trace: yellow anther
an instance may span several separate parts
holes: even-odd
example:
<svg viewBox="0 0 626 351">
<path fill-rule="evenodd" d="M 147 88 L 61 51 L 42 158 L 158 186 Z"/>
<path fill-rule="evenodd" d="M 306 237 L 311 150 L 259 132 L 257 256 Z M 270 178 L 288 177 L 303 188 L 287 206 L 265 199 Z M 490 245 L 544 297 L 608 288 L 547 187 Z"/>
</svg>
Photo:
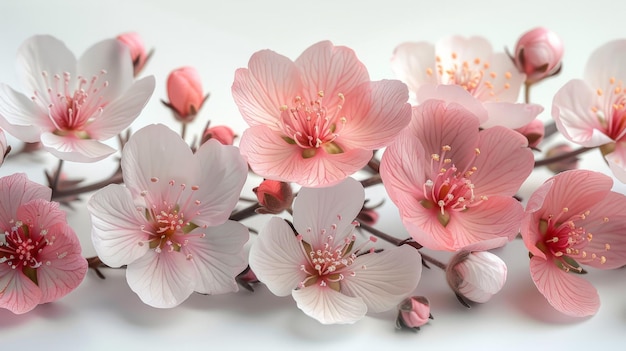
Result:
<svg viewBox="0 0 626 351">
<path fill-rule="evenodd" d="M 480 65 L 480 59 L 479 58 L 475 58 L 474 60 L 474 64 L 478 65 L 479 63 Z"/>
<path fill-rule="evenodd" d="M 603 93 L 602 89 L 597 89 L 597 90 L 596 92 L 598 96 L 602 96 L 603 94 Z"/>
<path fill-rule="evenodd" d="M 505 78 L 507 79 L 511 79 L 512 75 L 510 72 L 506 72 L 505 74 Z"/>
<path fill-rule="evenodd" d="M 426 74 L 429 76 L 430 76 L 434 73 L 433 72 L 431 68 L 427 68 L 426 70 Z"/>
<path fill-rule="evenodd" d="M 497 76 L 496 72 L 490 72 L 490 77 L 494 79 L 497 77 Z"/>
</svg>

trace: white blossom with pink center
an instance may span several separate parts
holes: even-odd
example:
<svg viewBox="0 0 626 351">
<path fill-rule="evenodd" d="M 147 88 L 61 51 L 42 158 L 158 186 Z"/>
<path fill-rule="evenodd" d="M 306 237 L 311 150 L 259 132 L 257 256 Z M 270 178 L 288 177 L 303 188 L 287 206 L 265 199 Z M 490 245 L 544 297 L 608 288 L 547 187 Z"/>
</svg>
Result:
<svg viewBox="0 0 626 351">
<path fill-rule="evenodd" d="M 162 125 L 150 125 L 136 132 L 127 143 L 122 154 L 122 167 L 125 186 L 110 185 L 94 194 L 88 203 L 93 225 L 92 238 L 96 251 L 103 262 L 112 267 L 127 265 L 127 280 L 132 290 L 138 294 L 142 301 L 154 307 L 167 308 L 180 304 L 194 291 L 205 294 L 217 294 L 237 291 L 238 287 L 234 278 L 246 268 L 248 262 L 242 249 L 249 236 L 246 226 L 228 219 L 237 202 L 247 175 L 247 166 L 236 147 L 223 145 L 214 140 L 206 141 L 194 154 L 179 135 Z"/>
<path fill-rule="evenodd" d="M 323 324 L 336 324 L 353 323 L 364 317 L 367 311 L 380 312 L 392 309 L 415 289 L 421 274 L 421 258 L 418 251 L 408 246 L 396 247 L 375 253 L 372 244 L 376 239 L 361 240 L 354 229 L 358 224 L 354 220 L 360 211 L 364 201 L 364 189 L 359 183 L 350 177 L 335 186 L 317 189 L 303 188 L 295 199 L 293 229 L 283 218 L 273 217 L 260 233 L 250 252 L 250 266 L 261 282 L 265 283 L 270 291 L 278 296 L 292 295 L 300 309 Z"/>
<path fill-rule="evenodd" d="M 72 53 L 62 42 L 51 36 L 39 35 L 27 39 L 18 50 L 18 73 L 24 84 L 24 94 L 17 92 L 7 85 L 0 83 L 0 127 L 24 142 L 41 142 L 44 148 L 60 159 L 79 162 L 95 162 L 112 154 L 116 150 L 102 142 L 115 136 L 130 125 L 140 113 L 153 92 L 155 84 L 154 77 L 147 77 L 134 82 L 132 63 L 125 45 L 113 39 L 101 41 L 88 49 L 78 61 Z"/>
<path fill-rule="evenodd" d="M 520 89 L 525 80 L 525 75 L 519 72 L 509 57 L 504 53 L 494 53 L 490 44 L 484 37 L 470 37 L 452 36 L 441 40 L 434 45 L 426 42 L 407 42 L 396 47 L 392 60 L 392 67 L 397 76 L 409 86 L 418 103 L 433 98 L 459 103 L 477 115 L 481 122 L 481 127 L 486 128 L 498 125 L 513 129 L 528 125 L 543 109 L 540 105 L 516 103 L 519 97 Z"/>
</svg>

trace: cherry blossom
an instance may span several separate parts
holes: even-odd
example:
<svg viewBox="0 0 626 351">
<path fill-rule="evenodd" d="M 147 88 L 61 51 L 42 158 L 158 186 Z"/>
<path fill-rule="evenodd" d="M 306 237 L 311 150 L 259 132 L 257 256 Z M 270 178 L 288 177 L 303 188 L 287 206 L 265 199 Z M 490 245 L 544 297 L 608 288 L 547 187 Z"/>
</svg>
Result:
<svg viewBox="0 0 626 351">
<path fill-rule="evenodd" d="M 7 85 L 0 82 L 0 127 L 24 142 L 41 142 L 44 148 L 60 159 L 78 162 L 95 162 L 112 154 L 116 150 L 102 141 L 115 136 L 130 125 L 140 113 L 154 90 L 154 77 L 148 77 L 134 82 L 132 65 L 126 46 L 114 39 L 104 40 L 90 47 L 78 60 L 61 41 L 51 36 L 39 35 L 27 39 L 20 47 L 18 53 L 18 73 L 24 82 L 25 90 L 24 94 L 17 92 Z"/>
<path fill-rule="evenodd" d="M 58 300 L 73 290 L 82 282 L 87 270 L 87 262 L 81 255 L 81 246 L 75 233 L 68 224 L 64 213 L 56 202 L 50 202 L 51 188 L 29 181 L 25 174 L 14 174 L 0 179 L 0 253 L 0 307 L 5 308 L 17 314 L 27 313 L 38 305 Z"/>
<path fill-rule="evenodd" d="M 126 277 L 131 288 L 146 304 L 161 308 L 173 307 L 181 303 L 194 291 L 205 294 L 216 294 L 238 291 L 235 276 L 246 268 L 247 261 L 242 248 L 249 236 L 246 226 L 228 219 L 237 202 L 247 174 L 247 167 L 236 147 L 223 145 L 214 140 L 206 141 L 194 154 L 179 135 L 162 125 L 150 125 L 136 132 L 130 139 L 123 150 L 121 162 L 125 186 L 110 185 L 95 193 L 88 203 L 93 225 L 92 238 L 96 251 L 103 262 L 112 267 L 127 265 Z"/>
<path fill-rule="evenodd" d="M 371 245 L 375 238 L 360 243 L 354 229 L 357 224 L 354 220 L 361 209 L 364 201 L 364 191 L 360 183 L 350 177 L 333 187 L 319 188 L 303 188 L 294 201 L 294 230 L 285 220 L 274 216 L 261 231 L 250 252 L 250 266 L 261 282 L 265 283 L 270 291 L 278 296 L 292 295 L 298 306 L 303 312 L 324 324 L 340 324 L 357 322 L 369 311 L 378 312 L 393 309 L 415 289 L 421 274 L 420 253 L 412 247 L 402 246 L 375 253 Z"/>
<path fill-rule="evenodd" d="M 283 56 L 268 50 L 257 52 L 250 59 L 248 68 L 237 69 L 232 89 L 234 98 L 244 119 L 250 126 L 241 137 L 240 148 L 254 172 L 268 179 L 291 182 L 310 187 L 328 186 L 339 182 L 364 167 L 372 156 L 372 150 L 387 146 L 410 121 L 410 108 L 407 87 L 399 81 L 387 80 L 371 82 L 365 67 L 357 58 L 352 50 L 324 41 L 311 46 L 294 62 Z"/>
</svg>

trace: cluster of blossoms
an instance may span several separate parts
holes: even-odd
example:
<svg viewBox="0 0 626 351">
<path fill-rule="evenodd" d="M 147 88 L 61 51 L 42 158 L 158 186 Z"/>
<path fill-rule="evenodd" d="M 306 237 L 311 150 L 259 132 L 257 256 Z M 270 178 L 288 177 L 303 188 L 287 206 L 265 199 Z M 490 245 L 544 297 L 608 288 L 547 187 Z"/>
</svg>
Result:
<svg viewBox="0 0 626 351">
<path fill-rule="evenodd" d="M 572 80 L 556 93 L 551 111 L 557 128 L 567 140 L 585 147 L 574 151 L 567 143 L 549 151 L 547 160 L 537 161 L 535 155 L 547 135 L 539 115 L 545 108 L 529 102 L 529 88 L 560 72 L 563 46 L 557 34 L 538 27 L 520 37 L 513 54 L 494 52 L 486 38 L 453 36 L 433 44 L 424 42 L 404 43 L 395 48 L 391 64 L 398 79 L 371 81 L 366 67 L 349 48 L 322 41 L 306 49 L 295 61 L 267 49 L 253 54 L 247 67 L 236 70 L 231 94 L 248 127 L 239 138 L 229 126 L 207 124 L 190 145 L 185 139 L 187 126 L 198 117 L 208 98 L 199 71 L 189 65 L 175 69 L 167 76 L 167 100 L 161 100 L 182 126 L 180 134 L 159 123 L 124 134 L 150 99 L 156 84 L 153 76 L 139 78 L 151 56 L 137 33 L 128 33 L 95 44 L 77 60 L 61 41 L 49 36 L 35 36 L 25 41 L 18 51 L 19 72 L 26 88 L 23 94 L 0 82 L 0 166 L 11 152 L 5 132 L 25 143 L 37 144 L 61 161 L 46 186 L 34 183 L 21 173 L 0 177 L 0 306 L 18 314 L 65 296 L 82 282 L 88 267 L 125 267 L 128 285 L 144 303 L 157 308 L 174 308 L 195 292 L 210 295 L 229 293 L 261 281 L 275 296 L 291 295 L 302 312 L 324 324 L 354 323 L 370 312 L 398 311 L 397 327 L 417 330 L 432 318 L 429 299 L 415 295 L 423 267 L 430 263 L 442 268 L 452 291 L 463 304 L 487 302 L 504 287 L 507 277 L 507 264 L 490 251 L 521 237 L 530 255 L 530 274 L 537 288 L 557 311 L 578 317 L 596 314 L 600 305 L 597 289 L 580 277 L 584 265 L 602 270 L 626 266 L 626 196 L 612 191 L 612 177 L 591 170 L 577 170 L 576 155 L 598 146 L 616 178 L 626 182 L 625 95 L 619 58 L 626 58 L 626 41 L 613 41 L 594 51 L 582 80 Z M 122 146 L 119 170 L 102 183 L 80 187 L 77 181 L 60 179 L 62 161 L 97 162 L 118 151 L 105 141 L 119 135 Z M 397 209 L 410 238 L 400 239 L 373 229 L 379 214 L 366 204 L 365 187 L 380 183 Z M 78 193 L 95 191 L 87 202 L 92 227 L 91 239 L 98 256 L 87 261 L 60 205 L 74 202 Z M 523 200 L 516 195 L 535 167 L 550 163 L 556 174 Z M 264 179 L 252 190 L 256 198 L 250 207 L 238 208 L 249 172 Z M 252 230 L 238 221 L 255 214 L 272 216 L 261 230 Z M 452 255 L 446 265 L 420 249 L 444 251 Z M 357 181 L 358 171 L 370 172 L 371 177 Z M 525 102 L 517 102 L 522 88 L 526 93 Z"/>
</svg>

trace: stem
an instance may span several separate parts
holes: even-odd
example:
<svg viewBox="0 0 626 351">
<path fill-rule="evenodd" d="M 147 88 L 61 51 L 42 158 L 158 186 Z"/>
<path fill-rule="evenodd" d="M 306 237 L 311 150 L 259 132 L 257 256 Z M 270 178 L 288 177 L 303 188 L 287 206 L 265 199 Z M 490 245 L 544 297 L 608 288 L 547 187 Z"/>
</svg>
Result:
<svg viewBox="0 0 626 351">
<path fill-rule="evenodd" d="M 97 190 L 106 186 L 110 184 L 119 184 L 123 183 L 123 179 L 121 171 L 115 171 L 117 172 L 107 179 L 88 185 L 80 187 L 73 188 L 65 190 L 54 190 L 53 188 L 52 200 L 62 199 L 63 198 Z"/>
<path fill-rule="evenodd" d="M 447 269 L 447 265 L 431 256 L 428 255 L 422 252 L 420 252 L 423 260 L 428 262 L 432 264 L 445 271 Z"/>
<path fill-rule="evenodd" d="M 187 123 L 183 122 L 180 124 L 182 124 L 181 131 L 181 137 L 184 141 L 186 135 L 186 131 Z"/>
<path fill-rule="evenodd" d="M 368 163 L 367 165 L 373 172 L 377 174 L 381 171 L 379 171 L 380 167 L 380 162 L 373 157 L 372 157 Z"/>
<path fill-rule="evenodd" d="M 56 192 L 57 187 L 60 179 L 62 166 L 64 161 L 61 159 L 59 159 L 59 162 L 56 170 L 53 176 L 51 184 L 51 188 L 53 193 Z"/>
<path fill-rule="evenodd" d="M 571 152 L 552 157 L 546 158 L 542 159 L 544 160 L 539 160 L 535 161 L 535 165 L 534 166 L 535 168 L 547 165 L 553 163 L 565 160 L 572 157 L 579 155 L 595 148 L 596 147 L 587 148 L 589 147 L 582 147 L 580 148 L 575 150 Z"/>
<path fill-rule="evenodd" d="M 531 84 L 529 83 L 525 83 L 524 86 L 524 100 L 526 104 L 530 103 L 530 90 Z"/>
<path fill-rule="evenodd" d="M 382 178 L 381 180 L 380 174 L 376 174 L 369 178 L 365 179 L 361 181 L 362 186 L 365 188 L 382 183 Z"/>
<path fill-rule="evenodd" d="M 407 239 L 401 239 L 397 238 L 378 230 L 367 224 L 361 221 L 359 221 L 359 226 L 377 237 L 397 246 L 400 246 L 406 243 Z"/>
<path fill-rule="evenodd" d="M 232 214 L 229 218 L 231 220 L 235 221 L 239 221 L 248 218 L 257 214 L 255 210 L 263 206 L 257 202 L 243 209 Z"/>
</svg>

